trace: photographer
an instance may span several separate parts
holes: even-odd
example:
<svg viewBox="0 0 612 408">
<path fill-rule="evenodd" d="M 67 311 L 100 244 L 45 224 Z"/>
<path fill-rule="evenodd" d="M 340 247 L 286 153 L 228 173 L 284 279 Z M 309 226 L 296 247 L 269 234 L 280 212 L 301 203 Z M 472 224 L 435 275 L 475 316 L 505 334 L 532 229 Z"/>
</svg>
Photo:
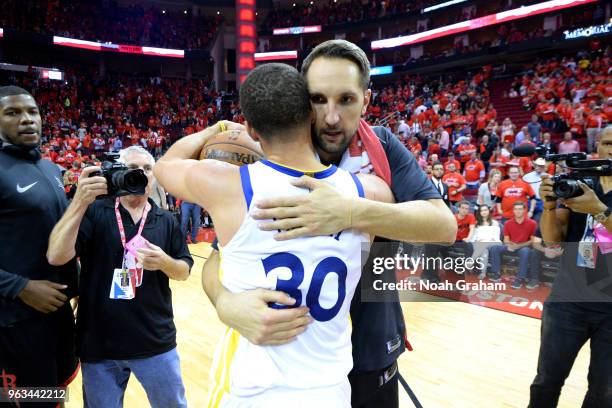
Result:
<svg viewBox="0 0 612 408">
<path fill-rule="evenodd" d="M 180 228 L 172 214 L 157 207 L 149 197 L 152 184 L 154 159 L 147 151 L 136 145 L 120 151 L 119 161 L 124 163 L 131 175 L 146 178 L 130 177 L 123 167 L 108 163 L 103 164 L 103 177 L 97 176 L 100 167 L 90 167 L 83 170 L 74 199 L 64 215 L 51 234 L 47 258 L 52 265 L 62 265 L 78 255 L 82 263 L 80 297 L 77 321 L 77 351 L 81 359 L 85 405 L 89 407 L 120 407 L 128 380 L 132 371 L 142 384 L 153 407 L 186 407 L 186 402 L 176 345 L 176 330 L 174 325 L 169 279 L 186 280 L 193 263 Z M 96 200 L 98 196 L 110 193 L 111 196 Z M 124 194 L 133 190 L 141 193 Z"/>
<path fill-rule="evenodd" d="M 561 200 L 562 207 L 558 208 L 553 189 L 553 182 L 548 175 L 544 175 L 539 194 L 544 201 L 544 210 L 540 225 L 543 239 L 546 243 L 565 242 L 559 270 L 550 295 L 544 306 L 542 318 L 541 342 L 537 373 L 531 388 L 530 408 L 556 407 L 563 383 L 569 374 L 578 352 L 586 342 L 590 339 L 591 355 L 588 378 L 589 387 L 582 408 L 612 407 L 612 278 L 609 264 L 612 259 L 612 254 L 602 252 L 602 248 L 597 245 L 601 236 L 594 235 L 599 222 L 604 228 L 603 233 L 612 231 L 612 176 L 601 176 L 592 190 L 584 183 L 578 182 L 584 194 L 574 198 Z M 612 127 L 607 127 L 602 134 L 598 152 L 600 159 L 612 159 Z"/>
</svg>

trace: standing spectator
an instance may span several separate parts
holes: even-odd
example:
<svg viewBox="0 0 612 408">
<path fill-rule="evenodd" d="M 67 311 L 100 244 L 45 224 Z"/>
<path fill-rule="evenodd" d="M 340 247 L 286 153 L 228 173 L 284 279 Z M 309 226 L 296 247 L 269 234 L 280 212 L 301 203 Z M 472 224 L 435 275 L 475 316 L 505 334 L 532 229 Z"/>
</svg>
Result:
<svg viewBox="0 0 612 408">
<path fill-rule="evenodd" d="M 474 250 L 471 257 L 475 260 L 481 257 L 481 263 L 484 267 L 478 271 L 479 273 L 478 277 L 482 280 L 486 275 L 489 253 L 489 247 L 501 242 L 501 230 L 498 222 L 492 218 L 491 207 L 480 204 L 475 214 L 476 220 L 476 225 L 470 232 L 467 241 L 472 243 Z"/>
<path fill-rule="evenodd" d="M 153 407 L 186 407 L 185 392 L 181 376 L 179 358 L 176 348 L 176 329 L 174 324 L 169 280 L 187 280 L 193 261 L 186 246 L 184 236 L 172 214 L 157 207 L 149 198 L 153 182 L 153 156 L 138 147 L 131 147 L 120 152 L 120 160 L 130 168 L 142 170 L 148 179 L 145 195 L 128 195 L 117 198 L 95 199 L 108 191 L 105 177 L 89 177 L 98 167 L 85 168 L 80 179 L 74 200 L 51 234 L 47 256 L 52 265 L 62 265 L 79 255 L 82 267 L 80 276 L 77 345 L 82 364 L 83 392 L 85 406 L 98 407 L 121 407 L 126 386 L 132 371 L 142 384 Z"/>
<path fill-rule="evenodd" d="M 525 140 L 528 133 L 528 128 L 526 127 L 522 127 L 520 131 L 516 134 L 515 139 L 515 146 L 517 146 L 523 143 Z"/>
<path fill-rule="evenodd" d="M 559 143 L 558 148 L 558 154 L 579 153 L 580 151 L 580 147 L 579 143 L 575 140 L 573 140 L 572 133 L 568 130 L 564 135 L 564 140 Z"/>
<path fill-rule="evenodd" d="M 533 250 L 531 246 L 535 240 L 537 226 L 536 222 L 526 216 L 525 212 L 526 208 L 525 202 L 518 201 L 513 204 L 513 213 L 514 217 L 506 222 L 503 227 L 504 245 L 497 245 L 489 248 L 489 254 L 491 261 L 491 280 L 498 283 L 501 279 L 501 262 L 502 254 L 509 252 L 516 252 L 519 257 L 519 268 L 517 276 L 512 284 L 512 288 L 516 289 L 520 289 L 524 280 L 527 280 L 527 289 L 533 289 L 539 287 L 539 266 L 535 263 L 537 251 Z"/>
<path fill-rule="evenodd" d="M 488 172 L 489 170 L 489 162 L 491 158 L 496 147 L 495 142 L 489 138 L 489 135 L 485 134 L 482 138 L 478 148 L 478 152 L 483 163 L 485 167 L 485 171 Z"/>
<path fill-rule="evenodd" d="M 587 149 L 587 153 L 591 153 L 597 150 L 595 148 L 595 143 L 599 141 L 599 136 L 602 130 L 606 126 L 607 120 L 605 113 L 602 113 L 600 106 L 594 106 L 592 113 L 587 116 L 586 121 Z"/>
<path fill-rule="evenodd" d="M 523 181 L 530 184 L 535 193 L 535 199 L 536 203 L 534 209 L 533 214 L 531 218 L 538 224 L 543 210 L 543 202 L 539 195 L 539 190 L 542 180 L 542 175 L 546 173 L 546 169 L 547 165 L 545 159 L 540 157 L 534 161 L 535 169 L 531 172 L 528 173 L 523 176 Z"/>
<path fill-rule="evenodd" d="M 470 160 L 464 165 L 464 170 L 463 175 L 466 181 L 467 188 L 472 189 L 479 189 L 481 181 L 484 181 L 485 173 L 485 169 L 484 165 L 481 160 L 478 159 L 475 152 L 471 154 Z"/>
<path fill-rule="evenodd" d="M 61 180 L 61 175 L 57 166 L 47 160 L 43 160 L 38 149 L 42 127 L 42 121 L 36 101 L 26 90 L 13 86 L 0 87 L 0 183 L 2 190 L 0 213 L 0 359 L 0 374 L 15 377 L 16 387 L 59 387 L 71 378 L 77 366 L 77 361 L 74 354 L 74 320 L 69 300 L 75 293 L 77 276 L 76 263 L 71 262 L 61 267 L 50 266 L 45 256 L 47 250 L 48 236 L 68 205 Z M 41 402 L 33 405 L 42 408 L 52 408 L 58 404 Z M 7 381 L 0 386 L 7 387 Z"/>
<path fill-rule="evenodd" d="M 180 206 L 181 214 L 181 226 L 184 233 L 187 238 L 189 238 L 189 225 L 191 220 L 191 239 L 190 243 L 194 244 L 198 243 L 197 239 L 197 235 L 199 231 L 200 227 L 201 217 L 201 207 L 196 204 L 183 201 Z"/>
<path fill-rule="evenodd" d="M 439 141 L 441 152 L 441 158 L 445 158 L 447 155 L 449 150 L 450 140 L 450 136 L 448 132 L 441 126 L 439 126 L 436 135 Z"/>
<path fill-rule="evenodd" d="M 538 121 L 538 116 L 534 114 L 534 116 L 533 114 L 531 120 L 527 125 L 527 130 L 530 135 L 532 140 L 537 143 L 540 139 L 542 128 L 541 124 Z"/>
<path fill-rule="evenodd" d="M 546 153 L 549 154 L 556 154 L 557 152 L 557 148 L 556 144 L 551 141 L 551 134 L 547 132 L 543 134 L 541 143 L 537 145 L 544 148 Z"/>
<path fill-rule="evenodd" d="M 466 180 L 461 174 L 457 172 L 455 164 L 451 162 L 448 166 L 448 170 L 446 174 L 442 177 L 443 182 L 448 185 L 449 189 L 449 201 L 454 205 L 463 200 L 463 192 L 467 187 Z"/>
<path fill-rule="evenodd" d="M 456 152 L 460 154 L 461 171 L 463 171 L 466 163 L 471 160 L 472 155 L 476 153 L 477 151 L 476 147 L 471 143 L 469 136 L 465 136 L 462 140 L 460 145 L 458 147 Z"/>
<path fill-rule="evenodd" d="M 432 167 L 431 181 L 436 189 L 440 194 L 442 198 L 446 205 L 450 208 L 451 204 L 449 198 L 449 189 L 447 184 L 443 182 L 444 168 L 441 162 L 435 162 Z"/>
<path fill-rule="evenodd" d="M 520 174 L 518 167 L 510 167 L 508 171 L 509 179 L 505 180 L 501 182 L 497 191 L 497 207 L 498 213 L 502 215 L 502 224 L 504 224 L 506 220 L 512 218 L 514 213 L 514 204 L 517 202 L 523 202 L 527 206 L 528 200 L 532 200 L 529 209 L 529 219 L 533 214 L 535 203 L 534 199 L 535 193 L 531 186 L 519 178 Z"/>
<path fill-rule="evenodd" d="M 453 152 L 449 152 L 448 155 L 447 159 L 444 165 L 446 173 L 447 172 L 449 171 L 449 167 L 451 163 L 455 165 L 455 169 L 459 169 L 460 168 L 460 164 L 459 160 L 455 159 L 455 155 Z"/>
<path fill-rule="evenodd" d="M 114 141 L 112 145 L 113 146 L 113 150 L 114 152 L 118 152 L 122 149 L 123 145 L 122 140 L 121 142 L 121 137 L 117 136 Z"/>
</svg>

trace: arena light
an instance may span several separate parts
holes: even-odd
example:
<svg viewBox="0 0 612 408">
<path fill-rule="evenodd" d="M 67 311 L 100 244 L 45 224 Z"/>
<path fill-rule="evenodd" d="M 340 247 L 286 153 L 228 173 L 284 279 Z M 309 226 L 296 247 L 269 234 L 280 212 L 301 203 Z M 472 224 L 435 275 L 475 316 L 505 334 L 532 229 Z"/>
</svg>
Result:
<svg viewBox="0 0 612 408">
<path fill-rule="evenodd" d="M 266 61 L 289 60 L 293 60 L 297 59 L 298 55 L 297 50 L 291 51 L 269 52 L 255 53 L 255 61 L 258 62 Z"/>
<path fill-rule="evenodd" d="M 3 28 L 0 28 L 0 38 L 3 38 Z"/>
<path fill-rule="evenodd" d="M 393 65 L 390 65 L 386 66 L 372 67 L 370 71 L 370 76 L 383 75 L 389 74 L 393 73 Z"/>
<path fill-rule="evenodd" d="M 374 41 L 370 44 L 373 50 L 389 48 L 410 45 L 427 41 L 434 39 L 456 34 L 478 29 L 485 27 L 542 14 L 560 10 L 597 2 L 599 0 L 552 0 L 545 2 L 518 8 L 446 26 L 411 35 L 393 38 Z"/>
<path fill-rule="evenodd" d="M 277 28 L 273 29 L 273 35 L 283 35 L 290 34 L 295 35 L 320 32 L 322 31 L 322 25 L 317 26 L 300 26 L 285 28 Z"/>
<path fill-rule="evenodd" d="M 104 51 L 154 56 L 180 58 L 184 58 L 185 50 L 175 49 L 170 49 L 151 47 L 146 47 L 131 45 L 116 44 L 108 42 L 104 43 L 54 36 L 52 42 L 56 45 L 98 51 Z"/>
<path fill-rule="evenodd" d="M 571 39 L 582 38 L 586 38 L 599 35 L 608 34 L 612 32 L 612 22 L 602 25 L 579 28 L 574 30 L 568 30 L 564 31 L 564 37 L 566 40 Z"/>
<path fill-rule="evenodd" d="M 422 14 L 442 8 L 461 3 L 468 1 L 466 0 L 451 0 L 433 6 L 422 9 Z"/>
</svg>

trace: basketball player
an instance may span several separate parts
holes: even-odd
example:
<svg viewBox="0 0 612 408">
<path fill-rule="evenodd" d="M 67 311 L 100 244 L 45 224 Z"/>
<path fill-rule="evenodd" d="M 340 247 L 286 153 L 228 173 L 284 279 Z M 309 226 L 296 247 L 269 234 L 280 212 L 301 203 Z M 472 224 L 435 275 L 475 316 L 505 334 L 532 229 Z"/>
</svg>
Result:
<svg viewBox="0 0 612 408">
<path fill-rule="evenodd" d="M 240 102 L 250 136 L 259 141 L 267 159 L 241 168 L 214 160 L 184 160 L 195 156 L 204 148 L 211 134 L 205 131 L 183 138 L 171 147 L 155 168 L 155 176 L 173 195 L 202 205 L 212 216 L 222 252 L 221 267 L 223 284 L 232 291 L 237 292 L 260 287 L 284 291 L 294 298 L 297 305 L 306 304 L 314 321 L 307 331 L 290 344 L 268 347 L 253 344 L 229 327 L 213 361 L 214 386 L 208 406 L 252 406 L 271 407 L 280 406 L 292 400 L 306 406 L 350 407 L 350 386 L 347 377 L 352 365 L 349 313 L 350 302 L 361 273 L 361 247 L 369 239 L 366 235 L 350 228 L 351 214 L 347 222 L 348 228 L 334 235 L 315 237 L 289 241 L 274 240 L 274 232 L 260 231 L 257 222 L 250 215 L 255 201 L 284 194 L 298 196 L 308 194 L 306 189 L 291 185 L 297 178 L 306 175 L 323 181 L 348 200 L 350 206 L 361 197 L 393 199 L 388 186 L 380 179 L 370 176 L 362 182 L 355 176 L 332 165 L 324 166 L 316 157 L 310 131 L 312 116 L 307 85 L 297 70 L 284 64 L 266 64 L 251 71 L 240 90 Z"/>
<path fill-rule="evenodd" d="M 369 61 L 364 52 L 354 44 L 343 40 L 329 40 L 315 47 L 303 63 L 302 72 L 307 81 L 316 117 L 313 136 L 317 152 L 324 163 L 333 164 L 355 173 L 367 171 L 372 167 L 370 151 L 363 152 L 357 149 L 361 116 L 366 112 L 371 93 L 369 89 Z M 390 182 L 397 204 L 386 204 L 368 200 L 359 200 L 359 216 L 353 213 L 353 227 L 377 237 L 375 242 L 385 242 L 380 237 L 416 242 L 452 243 L 455 239 L 457 225 L 452 214 L 416 162 L 413 155 L 389 132 L 382 127 L 372 127 L 390 169 Z M 387 302 L 361 302 L 359 295 L 355 296 L 351 307 L 353 355 L 353 370 L 350 376 L 353 407 L 398 407 L 397 359 L 404 350 L 405 327 L 397 294 L 391 293 Z M 237 330 L 251 341 L 260 344 L 282 344 L 290 342 L 307 328 L 309 321 L 306 307 L 277 310 L 268 307 L 268 302 L 278 302 L 288 305 L 295 305 L 290 296 L 278 291 L 261 290 L 233 293 L 224 289 L 217 278 L 218 257 L 214 251 L 206 262 L 203 274 L 204 286 L 222 321 Z M 299 181 L 313 190 L 311 194 L 299 197 L 262 200 L 260 206 L 277 208 L 263 210 L 259 216 L 263 218 L 276 218 L 278 222 L 265 223 L 263 227 L 284 230 L 278 238 L 292 238 L 298 235 L 322 235 L 336 233 L 345 228 L 348 208 L 336 191 L 310 177 Z M 372 253 L 361 277 L 371 279 Z M 395 281 L 395 270 L 387 270 L 380 277 L 386 281 Z M 393 256 L 397 244 L 386 246 L 381 256 Z M 371 287 L 371 281 L 362 281 L 360 285 L 365 290 Z"/>
</svg>

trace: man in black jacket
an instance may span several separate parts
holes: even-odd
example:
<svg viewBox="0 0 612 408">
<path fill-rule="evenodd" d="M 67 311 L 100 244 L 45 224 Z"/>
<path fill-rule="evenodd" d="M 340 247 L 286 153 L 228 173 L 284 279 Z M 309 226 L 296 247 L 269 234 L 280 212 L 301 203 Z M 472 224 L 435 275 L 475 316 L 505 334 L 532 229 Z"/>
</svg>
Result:
<svg viewBox="0 0 612 408">
<path fill-rule="evenodd" d="M 67 381 L 77 367 L 74 355 L 74 321 L 68 300 L 75 291 L 76 267 L 75 261 L 58 268 L 49 265 L 45 256 L 49 234 L 67 207 L 67 203 L 58 167 L 49 161 L 42 159 L 38 149 L 41 132 L 41 117 L 35 100 L 26 90 L 13 86 L 0 87 L 0 225 L 0 388 L 25 387 L 56 387 Z M 37 403 L 35 407 L 54 407 L 56 403 Z M 28 406 L 21 401 L 21 406 Z"/>
</svg>

